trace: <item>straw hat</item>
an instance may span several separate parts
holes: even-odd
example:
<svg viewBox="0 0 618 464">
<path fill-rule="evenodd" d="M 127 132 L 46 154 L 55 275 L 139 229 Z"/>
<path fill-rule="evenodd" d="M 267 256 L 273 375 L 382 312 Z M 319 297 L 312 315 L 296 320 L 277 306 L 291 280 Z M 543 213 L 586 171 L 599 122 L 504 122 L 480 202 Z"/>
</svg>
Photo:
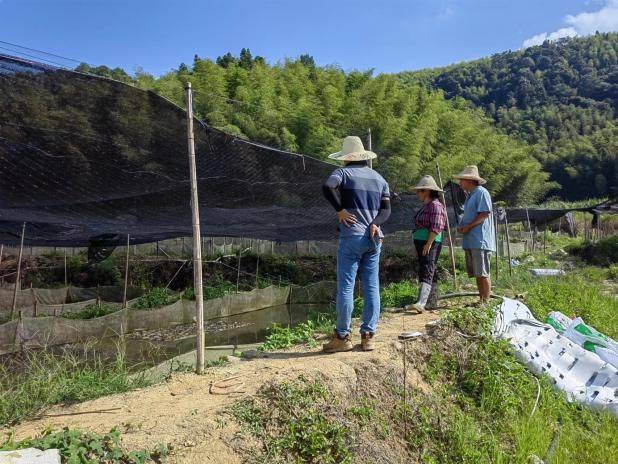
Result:
<svg viewBox="0 0 618 464">
<path fill-rule="evenodd" d="M 424 175 L 419 181 L 416 186 L 412 188 L 413 191 L 420 190 L 431 190 L 439 192 L 442 192 L 443 190 L 439 188 L 434 178 L 430 175 Z"/>
<path fill-rule="evenodd" d="M 362 161 L 376 158 L 378 156 L 371 151 L 365 150 L 362 142 L 360 138 L 356 136 L 347 136 L 343 142 L 342 150 L 338 152 L 330 154 L 327 158 L 342 161 Z"/>
<path fill-rule="evenodd" d="M 463 179 L 476 180 L 481 185 L 485 184 L 486 180 L 480 177 L 479 174 L 478 167 L 475 165 L 470 165 L 465 167 L 463 171 L 457 175 L 453 176 L 456 179 Z"/>
</svg>

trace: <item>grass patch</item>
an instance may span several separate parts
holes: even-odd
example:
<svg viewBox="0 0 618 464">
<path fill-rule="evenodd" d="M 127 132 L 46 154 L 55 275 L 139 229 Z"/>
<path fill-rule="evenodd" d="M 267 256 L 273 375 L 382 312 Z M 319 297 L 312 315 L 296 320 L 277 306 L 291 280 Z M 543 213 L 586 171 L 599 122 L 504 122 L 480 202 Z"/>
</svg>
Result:
<svg viewBox="0 0 618 464">
<path fill-rule="evenodd" d="M 508 344 L 503 341 L 494 341 L 489 334 L 492 318 L 489 312 L 461 309 L 447 313 L 445 334 L 425 348 L 424 357 L 414 352 L 409 359 L 432 388 L 432 395 L 416 395 L 407 407 L 413 430 L 407 440 L 411 449 L 421 462 L 528 463 L 531 456 L 546 457 L 552 440 L 559 440 L 552 462 L 591 462 L 599 463 L 611 461 L 618 451 L 618 444 L 615 439 L 618 428 L 618 421 L 608 413 L 601 413 L 580 405 L 567 402 L 563 394 L 554 390 L 548 377 L 540 377 L 540 401 L 533 415 L 537 389 L 537 382 L 524 366 L 516 361 Z M 453 330 L 475 334 L 473 339 L 458 336 Z"/>
<path fill-rule="evenodd" d="M 85 307 L 80 311 L 71 313 L 63 314 L 62 317 L 69 319 L 76 319 L 83 320 L 92 319 L 104 316 L 118 311 L 119 309 L 117 305 L 105 304 L 97 305 L 99 304 L 92 304 Z"/>
<path fill-rule="evenodd" d="M 577 256 L 592 264 L 606 266 L 613 264 L 618 263 L 618 235 L 613 235 L 602 239 L 597 242 L 590 242 L 586 241 L 574 243 L 566 247 L 566 251 L 573 255 Z"/>
<path fill-rule="evenodd" d="M 329 392 L 321 382 L 300 377 L 297 381 L 269 385 L 262 389 L 256 397 L 247 399 L 235 404 L 232 410 L 233 418 L 244 427 L 244 431 L 260 441 L 262 446 L 253 457 L 255 462 L 272 463 L 293 463 L 348 464 L 352 462 L 352 453 L 350 447 L 352 440 L 351 431 L 341 421 L 333 420 L 337 406 Z"/>
<path fill-rule="evenodd" d="M 115 393 L 125 392 L 130 390 L 147 386 L 148 382 L 140 376 L 130 377 L 128 368 L 120 353 L 113 364 L 106 364 L 97 359 L 88 363 L 80 362 L 75 355 L 67 351 L 57 355 L 40 350 L 24 352 L 18 366 L 0 366 L 0 426 L 17 423 L 38 413 L 48 406 L 54 404 L 79 402 Z"/>
<path fill-rule="evenodd" d="M 311 347 L 317 347 L 316 334 L 321 333 L 331 333 L 335 323 L 335 316 L 333 313 L 311 312 L 306 322 L 302 322 L 292 327 L 286 327 L 275 324 L 271 327 L 269 335 L 266 336 L 264 343 L 260 346 L 260 350 L 266 351 L 271 350 L 284 349 L 297 344 L 307 344 Z"/>
<path fill-rule="evenodd" d="M 37 438 L 30 438 L 17 442 L 13 441 L 11 437 L 5 442 L 0 444 L 0 451 L 9 451 L 33 447 L 41 450 L 58 449 L 63 463 L 72 463 L 144 464 L 148 462 L 160 463 L 168 453 L 167 445 L 160 445 L 154 450 L 124 451 L 120 445 L 120 432 L 114 429 L 104 435 L 65 428 L 57 431 L 47 430 Z"/>
</svg>

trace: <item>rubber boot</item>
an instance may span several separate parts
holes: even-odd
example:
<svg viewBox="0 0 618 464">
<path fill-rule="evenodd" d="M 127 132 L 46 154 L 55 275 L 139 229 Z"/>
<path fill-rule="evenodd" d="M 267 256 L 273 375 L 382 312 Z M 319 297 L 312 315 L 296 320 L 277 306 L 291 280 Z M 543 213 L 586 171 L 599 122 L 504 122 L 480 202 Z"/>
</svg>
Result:
<svg viewBox="0 0 618 464">
<path fill-rule="evenodd" d="M 412 309 L 416 310 L 418 313 L 422 313 L 425 309 L 427 302 L 429 296 L 431 292 L 431 284 L 423 282 L 421 284 L 418 301 L 412 305 Z"/>
</svg>

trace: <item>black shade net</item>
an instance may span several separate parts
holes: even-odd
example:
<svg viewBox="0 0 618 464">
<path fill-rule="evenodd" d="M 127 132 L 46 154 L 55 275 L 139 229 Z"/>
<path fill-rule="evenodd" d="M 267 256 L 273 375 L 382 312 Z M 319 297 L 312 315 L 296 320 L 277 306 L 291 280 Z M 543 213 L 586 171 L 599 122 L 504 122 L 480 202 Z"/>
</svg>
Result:
<svg viewBox="0 0 618 464">
<path fill-rule="evenodd" d="M 19 244 L 22 223 L 28 223 L 24 242 L 29 245 L 58 246 L 94 246 L 98 249 L 126 243 L 126 235 L 130 234 L 132 244 L 192 235 L 185 110 L 157 94 L 115 81 L 0 54 L 0 244 Z M 321 195 L 321 184 L 337 166 L 314 158 L 283 151 L 234 137 L 196 120 L 195 135 L 201 231 L 204 236 L 242 237 L 282 241 L 334 239 L 338 235 L 334 212 Z M 386 233 L 410 229 L 413 212 L 420 204 L 412 193 L 393 196 L 391 217 L 384 227 Z M 563 216 L 568 210 L 539 211 L 507 210 L 511 222 L 530 220 L 534 223 L 545 223 Z M 451 224 L 455 224 L 465 197 L 457 185 L 448 183 L 446 196 Z"/>
<path fill-rule="evenodd" d="M 98 246 L 124 244 L 129 233 L 133 244 L 191 235 L 191 211 L 185 111 L 159 95 L 118 82 L 7 56 L 0 55 L 0 243 L 18 244 L 22 222 L 27 222 L 26 243 L 32 245 L 84 246 L 94 242 Z M 202 233 L 207 236 L 238 236 L 281 241 L 333 239 L 337 234 L 334 213 L 321 194 L 321 184 L 337 166 L 313 158 L 282 151 L 231 136 L 197 121 L 195 131 L 199 201 Z M 408 227 L 416 201 L 411 195 L 403 195 L 408 201 L 394 201 L 393 215 L 385 229 L 389 232 Z"/>
</svg>

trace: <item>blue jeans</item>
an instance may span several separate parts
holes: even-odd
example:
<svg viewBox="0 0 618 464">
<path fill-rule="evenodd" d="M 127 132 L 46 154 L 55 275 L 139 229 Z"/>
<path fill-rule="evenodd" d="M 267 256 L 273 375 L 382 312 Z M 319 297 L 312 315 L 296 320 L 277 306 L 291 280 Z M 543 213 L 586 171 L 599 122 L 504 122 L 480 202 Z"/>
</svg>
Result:
<svg viewBox="0 0 618 464">
<path fill-rule="evenodd" d="M 381 248 L 381 243 L 375 243 L 369 236 L 349 236 L 340 238 L 337 257 L 337 279 L 338 283 L 337 300 L 337 318 L 336 331 L 339 336 L 343 337 L 349 334 L 354 303 L 354 289 L 357 272 L 360 273 L 363 292 L 364 306 L 362 318 L 361 332 L 375 333 L 380 313 L 379 261 Z"/>
</svg>

